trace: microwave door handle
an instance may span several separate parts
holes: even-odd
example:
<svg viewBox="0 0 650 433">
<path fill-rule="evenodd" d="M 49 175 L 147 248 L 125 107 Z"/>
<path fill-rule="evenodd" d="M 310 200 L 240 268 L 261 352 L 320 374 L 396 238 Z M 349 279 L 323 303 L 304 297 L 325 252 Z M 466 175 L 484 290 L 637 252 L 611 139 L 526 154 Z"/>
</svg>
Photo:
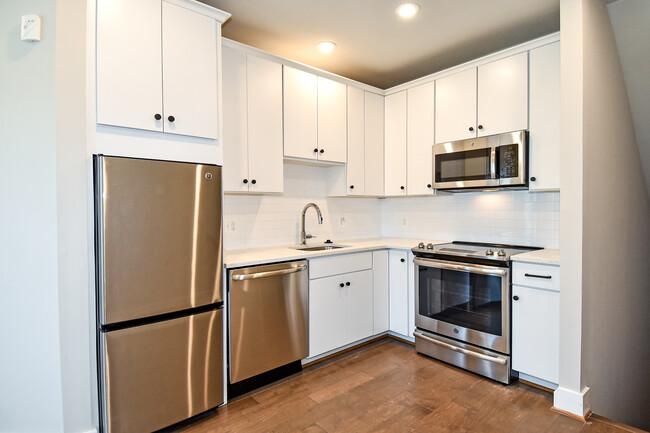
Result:
<svg viewBox="0 0 650 433">
<path fill-rule="evenodd" d="M 491 179 L 497 179 L 497 147 L 491 147 L 490 163 Z"/>
</svg>

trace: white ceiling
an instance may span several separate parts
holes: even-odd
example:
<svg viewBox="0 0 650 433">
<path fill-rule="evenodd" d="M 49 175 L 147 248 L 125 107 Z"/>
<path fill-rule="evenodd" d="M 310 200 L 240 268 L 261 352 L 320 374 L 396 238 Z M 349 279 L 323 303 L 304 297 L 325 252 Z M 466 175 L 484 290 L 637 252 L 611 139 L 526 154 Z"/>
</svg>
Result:
<svg viewBox="0 0 650 433">
<path fill-rule="evenodd" d="M 387 88 L 559 30 L 559 0 L 414 0 L 421 5 L 420 13 L 409 21 L 401 19 L 395 14 L 395 8 L 402 2 L 394 0 L 200 0 L 230 13 L 232 17 L 223 27 L 223 36 L 286 58 L 313 66 L 381 88 Z M 317 50 L 316 44 L 324 40 L 334 41 L 338 46 L 332 54 L 324 54 Z"/>
</svg>

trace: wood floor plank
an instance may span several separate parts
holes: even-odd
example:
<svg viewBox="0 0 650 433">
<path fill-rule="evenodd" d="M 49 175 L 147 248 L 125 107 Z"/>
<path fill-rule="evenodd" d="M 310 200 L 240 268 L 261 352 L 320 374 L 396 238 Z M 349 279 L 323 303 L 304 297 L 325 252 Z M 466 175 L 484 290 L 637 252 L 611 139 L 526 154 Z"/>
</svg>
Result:
<svg viewBox="0 0 650 433">
<path fill-rule="evenodd" d="M 476 432 L 495 433 L 534 432 L 629 433 L 612 423 L 594 418 L 584 423 L 550 411 L 552 404 L 552 394 L 518 382 L 506 386 L 416 353 L 413 346 L 387 339 L 314 365 L 291 377 L 246 396 L 241 397 L 209 415 L 177 429 L 185 433 L 284 433 L 293 432 L 326 433 Z"/>
</svg>

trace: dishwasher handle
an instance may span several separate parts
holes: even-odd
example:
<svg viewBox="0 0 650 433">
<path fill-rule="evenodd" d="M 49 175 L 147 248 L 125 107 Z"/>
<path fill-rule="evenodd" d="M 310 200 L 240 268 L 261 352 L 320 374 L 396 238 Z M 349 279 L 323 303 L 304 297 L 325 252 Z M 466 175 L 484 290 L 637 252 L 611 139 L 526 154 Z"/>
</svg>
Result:
<svg viewBox="0 0 650 433">
<path fill-rule="evenodd" d="M 299 266 L 276 270 L 256 273 L 250 274 L 244 274 L 232 275 L 232 279 L 238 281 L 263 278 L 284 275 L 303 271 L 307 269 L 307 265 L 299 265 Z"/>
</svg>

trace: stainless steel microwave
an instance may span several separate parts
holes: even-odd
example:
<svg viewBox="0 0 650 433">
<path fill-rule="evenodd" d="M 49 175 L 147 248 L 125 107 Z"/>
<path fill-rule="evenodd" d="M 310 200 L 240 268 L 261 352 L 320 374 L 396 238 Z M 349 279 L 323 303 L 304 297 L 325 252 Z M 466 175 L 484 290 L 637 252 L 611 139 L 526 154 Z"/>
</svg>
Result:
<svg viewBox="0 0 650 433">
<path fill-rule="evenodd" d="M 439 190 L 462 191 L 477 189 L 528 189 L 528 131 L 517 131 L 509 133 L 433 145 L 433 188 Z"/>
</svg>

